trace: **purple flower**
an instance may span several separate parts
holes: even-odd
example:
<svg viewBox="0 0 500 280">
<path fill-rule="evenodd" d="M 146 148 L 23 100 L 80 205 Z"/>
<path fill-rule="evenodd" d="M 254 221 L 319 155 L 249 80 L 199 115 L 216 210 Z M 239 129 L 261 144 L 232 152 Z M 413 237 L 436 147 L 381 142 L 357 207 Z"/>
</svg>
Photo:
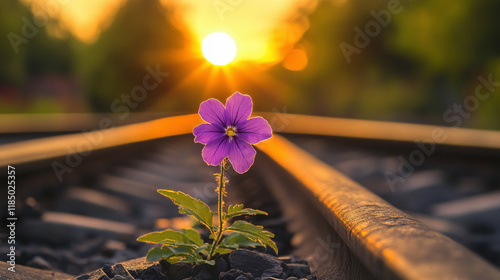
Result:
<svg viewBox="0 0 500 280">
<path fill-rule="evenodd" d="M 244 173 L 250 168 L 254 161 L 256 151 L 250 144 L 256 144 L 271 137 L 272 133 L 271 127 L 266 120 L 261 117 L 249 118 L 251 114 L 253 105 L 250 96 L 236 92 L 226 100 L 226 107 L 219 101 L 212 98 L 201 103 L 199 113 L 202 119 L 208 123 L 201 124 L 194 128 L 193 133 L 195 136 L 194 142 L 207 145 L 203 148 L 202 155 L 205 162 L 210 165 L 219 165 L 224 158 L 228 157 L 235 171 L 239 173 Z"/>
</svg>

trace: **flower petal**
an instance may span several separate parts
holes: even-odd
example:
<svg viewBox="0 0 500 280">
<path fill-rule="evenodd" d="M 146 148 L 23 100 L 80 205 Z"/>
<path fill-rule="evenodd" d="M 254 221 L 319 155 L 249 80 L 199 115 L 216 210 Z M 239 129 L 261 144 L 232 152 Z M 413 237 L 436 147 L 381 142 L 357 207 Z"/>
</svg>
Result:
<svg viewBox="0 0 500 280">
<path fill-rule="evenodd" d="M 252 105 L 253 107 L 252 101 L 250 96 L 246 95 L 236 92 L 226 100 L 226 118 L 228 122 L 227 124 L 232 126 L 236 126 L 240 122 L 247 120 L 250 116 L 252 111 Z"/>
<path fill-rule="evenodd" d="M 208 122 L 214 125 L 218 125 L 224 128 L 226 127 L 225 114 L 225 109 L 223 104 L 219 101 L 215 99 L 211 98 L 200 104 L 199 112 L 198 112 L 201 117 L 204 121 Z"/>
<path fill-rule="evenodd" d="M 270 126 L 266 120 L 261 117 L 252 118 L 238 126 L 236 129 L 239 136 L 251 144 L 256 144 L 271 137 L 272 135 L 272 130 Z"/>
<path fill-rule="evenodd" d="M 229 154 L 229 160 L 230 160 L 234 170 L 240 174 L 245 172 L 249 170 L 253 163 L 256 153 L 255 149 L 248 143 L 239 137 L 234 137 L 230 140 L 229 147 L 230 147 Z"/>
<path fill-rule="evenodd" d="M 225 135 L 221 135 L 223 136 L 218 136 L 211 141 L 203 148 L 202 152 L 202 156 L 205 162 L 209 165 L 215 165 L 213 166 L 219 165 L 224 158 L 228 156 L 230 147 L 229 142 L 229 137 Z"/>
<path fill-rule="evenodd" d="M 193 133 L 195 136 L 194 142 L 197 143 L 207 144 L 214 139 L 225 135 L 225 131 L 221 127 L 212 125 L 213 124 L 208 124 L 204 123 L 197 126 L 193 129 Z"/>
</svg>

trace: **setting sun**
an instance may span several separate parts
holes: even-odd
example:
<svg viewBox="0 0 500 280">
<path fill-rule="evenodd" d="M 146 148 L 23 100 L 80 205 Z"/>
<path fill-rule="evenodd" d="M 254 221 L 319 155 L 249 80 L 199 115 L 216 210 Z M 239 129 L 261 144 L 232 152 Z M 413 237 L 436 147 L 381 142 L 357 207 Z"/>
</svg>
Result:
<svg viewBox="0 0 500 280">
<path fill-rule="evenodd" d="M 225 65 L 231 62 L 235 58 L 237 49 L 234 41 L 228 34 L 221 32 L 217 32 L 207 35 L 202 43 L 202 52 L 205 58 L 210 62 L 215 65 Z"/>
</svg>

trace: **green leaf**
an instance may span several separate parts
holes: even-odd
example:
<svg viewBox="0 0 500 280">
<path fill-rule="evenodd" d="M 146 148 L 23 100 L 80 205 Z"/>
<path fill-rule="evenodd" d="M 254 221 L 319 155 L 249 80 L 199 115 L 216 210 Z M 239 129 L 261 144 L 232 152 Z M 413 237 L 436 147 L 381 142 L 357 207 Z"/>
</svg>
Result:
<svg viewBox="0 0 500 280">
<path fill-rule="evenodd" d="M 238 232 L 232 232 L 232 233 L 226 236 L 222 241 L 218 247 L 232 249 L 237 249 L 241 246 L 245 246 L 254 248 L 258 246 L 262 246 L 262 244 L 256 241 L 254 241 L 248 238 L 244 233 Z"/>
<path fill-rule="evenodd" d="M 151 262 L 156 261 L 162 259 L 167 259 L 169 262 L 175 258 L 179 259 L 179 261 L 184 261 L 195 262 L 199 257 L 193 252 L 192 248 L 181 246 L 176 247 L 166 246 L 162 246 L 161 248 L 155 247 L 151 249 L 146 257 L 146 261 Z"/>
<path fill-rule="evenodd" d="M 174 255 L 190 255 L 194 257 L 197 257 L 196 253 L 196 248 L 192 248 L 194 247 L 191 245 L 184 245 L 178 244 L 180 245 L 175 245 L 174 247 L 170 246 L 166 245 L 176 254 Z"/>
<path fill-rule="evenodd" d="M 215 260 L 207 260 L 203 259 L 199 259 L 195 262 L 202 264 L 206 264 L 214 266 L 215 264 Z"/>
<path fill-rule="evenodd" d="M 151 262 L 159 260 L 163 258 L 167 258 L 171 256 L 172 255 L 171 251 L 163 248 L 153 247 L 154 248 L 150 249 L 147 255 L 146 260 L 149 262 Z"/>
<path fill-rule="evenodd" d="M 174 250 L 174 247 L 164 246 L 160 247 L 155 247 L 150 249 L 152 250 L 149 250 L 148 254 L 145 259 L 149 262 L 156 261 L 162 259 L 168 259 L 176 255 L 189 255 L 192 253 L 188 252 L 181 252 L 185 249 Z"/>
<path fill-rule="evenodd" d="M 169 263 L 174 264 L 172 263 L 187 262 L 195 262 L 196 259 L 194 257 L 190 256 L 179 255 L 177 256 L 173 256 L 167 259 L 166 259 Z"/>
<path fill-rule="evenodd" d="M 230 218 L 238 216 L 247 215 L 268 215 L 266 212 L 259 210 L 248 208 L 244 208 L 244 205 L 240 204 L 236 204 L 238 205 L 231 205 L 228 207 L 228 211 L 225 217 L 226 218 Z"/>
<path fill-rule="evenodd" d="M 197 219 L 201 223 L 207 227 L 208 229 L 212 231 L 213 221 L 213 213 L 210 209 L 208 205 L 201 201 L 179 191 L 174 191 L 162 189 L 158 190 L 158 192 L 163 195 L 171 199 L 173 203 L 179 206 L 179 213 L 184 214 L 190 215 Z"/>
<path fill-rule="evenodd" d="M 201 255 L 195 254 L 197 255 L 182 254 L 178 254 L 167 259 L 167 261 L 171 263 L 182 262 L 196 263 L 201 264 L 205 263 L 211 265 L 215 265 L 215 261 L 213 260 L 206 261 Z"/>
<path fill-rule="evenodd" d="M 172 246 L 173 247 L 183 247 L 190 250 L 192 252 L 196 252 L 196 251 L 198 247 L 197 245 L 193 244 L 184 243 L 170 240 L 165 240 L 160 242 L 159 243 L 159 244 Z"/>
<path fill-rule="evenodd" d="M 149 243 L 155 243 L 177 245 L 175 244 L 186 245 L 190 245 L 196 247 L 203 245 L 203 241 L 200 235 L 197 231 L 190 229 L 182 229 L 182 232 L 175 231 L 168 229 L 163 231 L 149 233 L 142 236 L 137 239 L 137 241 Z"/>
<path fill-rule="evenodd" d="M 209 249 L 209 244 L 206 243 L 196 249 L 196 253 L 198 254 L 202 254 L 207 255 L 209 254 L 208 247 Z"/>
<path fill-rule="evenodd" d="M 214 251 L 216 255 L 217 253 L 220 254 L 226 254 L 231 252 L 235 249 L 231 249 L 223 248 L 220 247 L 218 248 Z"/>
<path fill-rule="evenodd" d="M 218 253 L 220 254 L 224 254 L 229 253 L 234 250 L 238 248 L 234 247 L 236 248 L 221 248 L 219 243 L 214 251 L 214 255 Z M 206 244 L 208 245 L 206 250 L 207 252 L 206 256 L 207 255 L 211 252 L 213 244 Z"/>
<path fill-rule="evenodd" d="M 186 238 L 195 244 L 199 246 L 202 246 L 204 243 L 203 239 L 202 239 L 200 234 L 198 231 L 191 229 L 182 229 L 182 231 Z"/>
<path fill-rule="evenodd" d="M 263 230 L 263 226 L 257 226 L 244 221 L 237 221 L 225 230 L 231 231 L 240 232 L 250 239 L 250 240 L 258 242 L 264 246 L 270 246 L 274 250 L 277 255 L 278 251 L 276 244 L 270 239 L 275 235 L 268 231 Z"/>
<path fill-rule="evenodd" d="M 183 233 L 169 229 L 165 230 L 156 232 L 152 232 L 139 237 L 136 241 L 151 243 L 159 243 L 166 240 L 176 241 L 184 243 L 189 243 Z M 194 241 L 193 244 L 197 244 Z"/>
<path fill-rule="evenodd" d="M 206 254 L 201 247 L 203 247 L 203 241 L 200 235 L 197 231 L 190 229 L 182 229 L 182 232 L 180 232 L 168 229 L 163 231 L 146 234 L 138 238 L 137 240 L 142 242 L 163 244 L 164 245 L 169 245 L 175 247 L 185 247 L 185 249 L 189 249 L 189 251 L 197 253 L 201 252 Z"/>
<path fill-rule="evenodd" d="M 181 262 L 202 263 L 206 263 L 212 265 L 216 263 L 213 261 L 206 261 L 201 254 L 208 255 L 207 249 L 210 245 L 204 244 L 200 234 L 196 230 L 190 229 L 182 229 L 181 232 L 168 229 L 163 231 L 149 233 L 142 236 L 137 239 L 138 241 L 162 244 L 162 246 L 153 248 L 149 251 L 146 260 L 149 261 L 156 261 L 160 259 L 165 259 L 171 263 Z"/>
</svg>

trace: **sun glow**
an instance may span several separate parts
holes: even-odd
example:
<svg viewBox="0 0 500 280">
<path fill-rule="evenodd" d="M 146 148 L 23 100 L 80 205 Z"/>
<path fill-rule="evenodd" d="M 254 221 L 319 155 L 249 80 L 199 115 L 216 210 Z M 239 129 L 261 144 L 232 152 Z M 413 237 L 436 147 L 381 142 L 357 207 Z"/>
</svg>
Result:
<svg viewBox="0 0 500 280">
<path fill-rule="evenodd" d="M 228 34 L 221 32 L 215 32 L 217 33 L 212 33 L 205 37 L 202 43 L 202 52 L 205 58 L 210 62 L 215 65 L 225 65 L 231 62 L 235 58 L 237 49 L 234 41 Z"/>
</svg>

